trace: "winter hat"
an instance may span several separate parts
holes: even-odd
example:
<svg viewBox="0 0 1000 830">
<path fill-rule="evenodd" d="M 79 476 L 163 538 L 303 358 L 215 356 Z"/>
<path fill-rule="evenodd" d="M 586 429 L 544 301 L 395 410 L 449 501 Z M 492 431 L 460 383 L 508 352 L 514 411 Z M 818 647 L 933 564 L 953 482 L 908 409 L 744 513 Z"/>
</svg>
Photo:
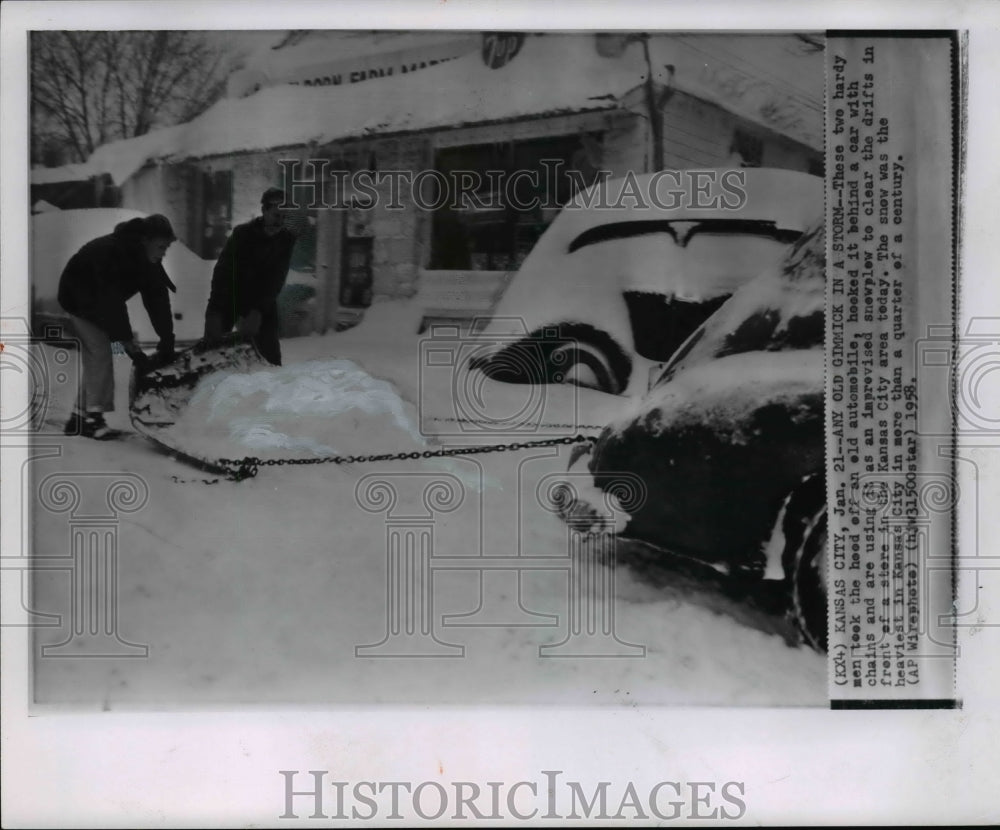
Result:
<svg viewBox="0 0 1000 830">
<path fill-rule="evenodd" d="M 173 231 L 171 223 L 164 215 L 158 214 L 154 214 L 147 217 L 143 220 L 142 232 L 143 236 L 153 239 L 167 239 L 172 242 L 177 238 Z"/>
<path fill-rule="evenodd" d="M 261 204 L 266 205 L 271 202 L 276 201 L 280 203 L 285 203 L 285 193 L 282 189 L 275 187 L 269 187 L 263 194 L 261 198 Z"/>
</svg>

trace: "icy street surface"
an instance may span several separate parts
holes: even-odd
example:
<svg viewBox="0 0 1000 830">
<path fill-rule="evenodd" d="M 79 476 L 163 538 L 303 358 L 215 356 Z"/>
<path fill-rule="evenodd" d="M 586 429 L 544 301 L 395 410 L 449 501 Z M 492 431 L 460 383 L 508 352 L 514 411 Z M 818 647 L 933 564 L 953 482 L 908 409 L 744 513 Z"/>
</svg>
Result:
<svg viewBox="0 0 1000 830">
<path fill-rule="evenodd" d="M 149 647 L 148 658 L 36 658 L 35 701 L 108 709 L 248 704 L 461 704 L 524 703 L 825 705 L 825 657 L 638 581 L 624 568 L 618 568 L 613 627 L 622 643 L 645 646 L 644 657 L 539 657 L 539 647 L 566 640 L 570 590 L 566 568 L 476 571 L 438 567 L 443 557 L 567 557 L 567 528 L 537 497 L 543 478 L 567 470 L 569 446 L 451 458 L 365 464 L 262 468 L 257 478 L 239 483 L 200 484 L 203 474 L 159 453 L 138 435 L 106 443 L 60 436 L 36 441 L 61 453 L 27 466 L 36 557 L 67 556 L 72 518 L 40 505 L 37 488 L 53 472 L 86 482 L 85 473 L 132 473 L 142 478 L 150 493 L 144 508 L 118 519 L 118 636 Z M 464 444 L 522 441 L 576 432 L 568 428 L 508 437 L 478 433 L 421 437 L 420 430 L 455 433 L 456 424 L 425 417 L 454 418 L 456 394 L 449 374 L 422 372 L 416 308 L 399 302 L 376 304 L 364 325 L 345 333 L 283 341 L 285 367 L 251 376 L 214 379 L 202 389 L 180 427 L 214 454 L 299 456 L 385 453 Z M 423 488 L 436 478 L 452 483 L 453 504 L 435 503 L 431 622 L 442 653 L 435 657 L 357 658 L 355 647 L 378 644 L 387 632 L 387 540 L 393 517 L 423 513 Z M 604 424 L 620 414 L 627 400 L 571 387 L 548 387 L 540 413 L 545 423 Z M 38 571 L 31 605 L 39 612 L 64 614 L 63 626 L 38 630 L 36 645 L 61 643 L 69 635 L 70 583 L 68 571 Z M 509 415 L 525 405 L 530 389 L 490 383 L 473 390 L 487 409 Z M 366 511 L 358 503 L 373 473 L 394 483 L 398 497 L 389 521 L 373 490 Z M 127 430 L 127 359 L 116 358 L 118 404 L 108 423 Z M 62 422 L 69 412 L 76 381 L 71 376 L 50 401 L 49 422 Z M 95 509 L 104 492 L 85 485 L 80 513 Z"/>
</svg>

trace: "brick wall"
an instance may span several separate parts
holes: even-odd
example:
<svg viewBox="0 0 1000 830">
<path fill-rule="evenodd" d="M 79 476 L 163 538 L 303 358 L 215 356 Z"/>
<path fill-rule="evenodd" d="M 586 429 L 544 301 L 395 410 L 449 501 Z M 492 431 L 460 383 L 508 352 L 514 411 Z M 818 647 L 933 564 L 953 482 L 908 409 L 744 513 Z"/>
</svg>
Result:
<svg viewBox="0 0 1000 830">
<path fill-rule="evenodd" d="M 398 199 L 404 206 L 402 210 L 390 209 L 390 186 L 387 181 L 378 186 L 379 196 L 378 205 L 369 211 L 368 227 L 374 238 L 373 264 L 374 280 L 373 290 L 376 296 L 411 296 L 416 292 L 417 271 L 425 255 L 424 239 L 430 215 L 415 205 L 408 184 L 403 182 Z M 375 142 L 372 148 L 377 170 L 407 170 L 417 172 L 432 167 L 432 156 L 427 136 L 412 136 Z"/>
<path fill-rule="evenodd" d="M 282 169 L 277 163 L 279 158 L 301 158 L 301 152 L 297 151 L 266 152 L 237 156 L 230 160 L 217 160 L 213 169 L 230 169 L 233 174 L 232 213 L 234 225 L 245 223 L 260 215 L 260 196 L 269 187 L 282 185 Z"/>
</svg>

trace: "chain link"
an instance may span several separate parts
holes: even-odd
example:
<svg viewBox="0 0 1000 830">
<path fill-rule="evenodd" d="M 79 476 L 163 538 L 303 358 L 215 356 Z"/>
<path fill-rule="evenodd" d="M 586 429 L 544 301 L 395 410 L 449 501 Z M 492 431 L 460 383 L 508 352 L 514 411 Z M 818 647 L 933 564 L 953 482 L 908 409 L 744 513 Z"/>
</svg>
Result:
<svg viewBox="0 0 1000 830">
<path fill-rule="evenodd" d="M 240 481 L 257 476 L 260 467 L 281 466 L 297 466 L 319 464 L 348 464 L 425 459 L 478 454 L 577 444 L 587 442 L 593 443 L 597 441 L 596 436 L 578 435 L 522 442 L 464 447 L 443 448 L 432 450 L 352 456 L 332 456 L 308 458 L 279 458 L 263 459 L 252 456 L 236 459 L 222 458 L 211 463 L 223 469 L 231 480 Z"/>
<path fill-rule="evenodd" d="M 299 466 L 319 464 L 349 464 L 426 459 L 509 451 L 517 451 L 535 448 L 577 444 L 585 442 L 596 443 L 597 437 L 577 433 L 576 435 L 501 444 L 445 448 L 432 450 L 364 455 L 332 456 L 305 458 L 277 458 L 263 459 L 251 456 L 236 459 L 224 458 L 215 460 L 197 459 L 210 468 L 220 470 L 227 479 L 238 482 L 257 476 L 261 467 L 280 466 Z M 544 428 L 604 430 L 604 426 L 598 425 L 559 423 L 541 423 L 533 426 Z M 496 426 L 496 421 L 454 417 L 436 417 L 429 419 L 436 422 L 465 423 Z M 179 483 L 194 482 L 200 479 L 180 479 L 174 476 L 174 480 Z M 201 483 L 210 484 L 218 483 L 219 479 L 201 479 Z"/>
<path fill-rule="evenodd" d="M 433 417 L 429 419 L 431 422 L 446 423 L 465 423 L 483 426 L 497 426 L 499 422 L 487 419 L 466 418 L 460 417 Z M 586 429 L 603 430 L 606 425 L 595 425 L 568 423 L 539 423 L 530 425 L 534 428 L 575 429 Z"/>
</svg>

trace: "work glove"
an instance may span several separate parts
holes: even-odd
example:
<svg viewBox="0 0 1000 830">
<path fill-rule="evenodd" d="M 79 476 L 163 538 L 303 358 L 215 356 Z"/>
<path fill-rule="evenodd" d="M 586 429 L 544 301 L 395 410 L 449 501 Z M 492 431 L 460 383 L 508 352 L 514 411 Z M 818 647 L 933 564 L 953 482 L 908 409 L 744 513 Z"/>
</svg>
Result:
<svg viewBox="0 0 1000 830">
<path fill-rule="evenodd" d="M 172 361 L 176 355 L 174 344 L 174 338 L 172 336 L 161 338 L 156 349 L 156 357 L 160 365 L 166 365 Z"/>
<path fill-rule="evenodd" d="M 137 373 L 140 374 L 146 374 L 152 367 L 152 362 L 133 340 L 122 343 L 125 352 L 132 361 Z"/>
<path fill-rule="evenodd" d="M 249 338 L 255 337 L 259 332 L 261 321 L 261 314 L 258 310 L 254 309 L 242 316 L 237 323 L 237 331 L 242 337 Z"/>
<path fill-rule="evenodd" d="M 204 336 L 205 342 L 212 343 L 217 342 L 221 340 L 225 333 L 223 330 L 221 317 L 214 313 L 210 312 L 206 314 L 205 321 Z"/>
<path fill-rule="evenodd" d="M 151 358 L 147 358 L 148 364 L 146 368 L 146 372 L 157 370 L 173 363 L 176 358 L 176 353 L 172 352 L 168 353 L 157 351 Z"/>
</svg>

